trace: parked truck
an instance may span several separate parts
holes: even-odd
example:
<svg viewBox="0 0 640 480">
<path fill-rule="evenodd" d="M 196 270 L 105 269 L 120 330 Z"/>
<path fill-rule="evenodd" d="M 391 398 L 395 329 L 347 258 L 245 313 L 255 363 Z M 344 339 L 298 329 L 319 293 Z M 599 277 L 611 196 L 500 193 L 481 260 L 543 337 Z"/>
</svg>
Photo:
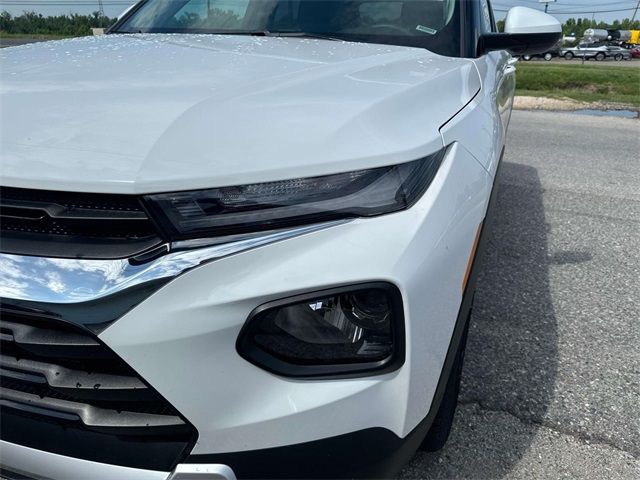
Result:
<svg viewBox="0 0 640 480">
<path fill-rule="evenodd" d="M 584 33 L 584 37 L 581 43 L 586 44 L 615 45 L 627 48 L 631 48 L 640 45 L 640 30 L 628 30 L 606 29 L 587 29 Z"/>
</svg>

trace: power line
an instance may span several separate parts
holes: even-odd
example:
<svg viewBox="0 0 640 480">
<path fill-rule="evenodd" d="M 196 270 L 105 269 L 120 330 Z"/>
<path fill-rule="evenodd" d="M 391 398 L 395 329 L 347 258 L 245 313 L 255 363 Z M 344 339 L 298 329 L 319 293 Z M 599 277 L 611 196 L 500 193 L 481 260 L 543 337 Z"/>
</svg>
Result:
<svg viewBox="0 0 640 480">
<path fill-rule="evenodd" d="M 550 14 L 585 14 L 610 13 L 630 11 L 636 10 L 637 7 L 630 7 L 632 8 L 620 9 L 596 10 L 571 11 L 567 10 L 554 10 L 547 12 Z M 494 8 L 494 11 L 501 12 L 508 12 L 510 9 L 502 9 Z"/>
<path fill-rule="evenodd" d="M 565 10 L 555 10 L 559 5 L 550 5 L 548 13 L 567 14 L 574 14 L 609 13 L 635 10 L 637 7 L 636 0 L 618 1 L 591 3 L 587 4 L 583 3 L 578 4 L 574 3 L 562 5 L 560 8 L 565 8 Z M 501 2 L 494 2 L 494 11 L 503 12 L 508 12 L 508 10 L 519 3 L 525 3 L 534 4 L 539 7 L 541 3 L 537 0 L 518 0 L 512 4 L 505 4 Z M 602 7 L 613 6 L 621 7 L 616 9 L 601 9 Z M 541 8 L 533 8 L 540 11 Z M 621 8 L 624 6 L 629 8 Z M 593 10 L 595 8 L 600 10 Z"/>
<path fill-rule="evenodd" d="M 565 6 L 569 8 L 578 7 L 585 7 L 589 8 L 625 4 L 635 4 L 635 0 L 629 0 L 623 1 L 617 0 L 617 1 L 585 3 L 565 3 L 564 7 Z M 527 3 L 534 4 L 539 7 L 540 3 L 538 0 L 514 0 L 512 5 L 500 5 L 502 6 L 511 7 L 520 3 Z M 494 2 L 493 1 L 494 5 L 502 2 Z"/>
<path fill-rule="evenodd" d="M 577 7 L 584 7 L 588 8 L 597 7 L 602 7 L 614 5 L 627 4 L 631 4 L 635 3 L 635 0 L 628 0 L 626 1 L 616 1 L 600 3 L 586 3 L 588 4 L 583 3 L 579 4 L 575 3 L 566 4 L 565 6 L 570 8 Z"/>
<path fill-rule="evenodd" d="M 635 10 L 636 6 L 631 8 L 622 9 L 600 10 L 595 10 L 573 11 L 563 11 L 565 10 L 559 11 L 555 10 L 548 13 L 561 14 L 576 14 L 599 13 L 609 13 L 629 11 Z"/>
<path fill-rule="evenodd" d="M 638 0 L 638 2 L 636 6 L 635 11 L 631 20 L 632 24 L 637 16 L 638 10 L 640 7 L 640 0 Z"/>
</svg>

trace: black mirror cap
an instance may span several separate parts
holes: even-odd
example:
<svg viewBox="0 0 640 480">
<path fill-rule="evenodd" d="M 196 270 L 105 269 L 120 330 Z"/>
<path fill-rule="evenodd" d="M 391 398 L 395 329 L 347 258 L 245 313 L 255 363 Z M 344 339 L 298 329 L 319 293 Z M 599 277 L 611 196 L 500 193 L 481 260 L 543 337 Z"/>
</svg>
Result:
<svg viewBox="0 0 640 480">
<path fill-rule="evenodd" d="M 499 33 L 488 33 L 480 36 L 478 44 L 478 55 L 480 56 L 492 51 L 506 50 L 515 55 L 531 55 L 545 52 L 550 50 L 562 39 L 562 32 L 552 32 L 550 33 L 521 33 L 517 34 Z"/>
</svg>

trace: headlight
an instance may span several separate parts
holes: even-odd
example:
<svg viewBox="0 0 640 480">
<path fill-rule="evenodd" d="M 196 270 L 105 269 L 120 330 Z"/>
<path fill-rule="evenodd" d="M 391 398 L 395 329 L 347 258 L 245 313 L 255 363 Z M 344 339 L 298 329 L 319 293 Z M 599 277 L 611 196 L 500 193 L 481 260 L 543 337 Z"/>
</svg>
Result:
<svg viewBox="0 0 640 480">
<path fill-rule="evenodd" d="M 323 176 L 194 191 L 149 195 L 145 197 L 148 207 L 167 235 L 173 240 L 208 237 L 275 229 L 346 218 L 375 216 L 406 209 L 418 200 L 432 181 L 445 155 L 445 149 L 431 156 L 404 164 Z"/>
<path fill-rule="evenodd" d="M 261 306 L 252 313 L 239 336 L 237 344 L 238 352 L 247 360 L 264 369 L 284 376 L 305 377 L 358 375 L 388 372 L 399 368 L 404 361 L 404 327 L 401 295 L 397 288 L 388 283 L 372 283 L 341 288 L 296 297 L 274 302 Z"/>
</svg>

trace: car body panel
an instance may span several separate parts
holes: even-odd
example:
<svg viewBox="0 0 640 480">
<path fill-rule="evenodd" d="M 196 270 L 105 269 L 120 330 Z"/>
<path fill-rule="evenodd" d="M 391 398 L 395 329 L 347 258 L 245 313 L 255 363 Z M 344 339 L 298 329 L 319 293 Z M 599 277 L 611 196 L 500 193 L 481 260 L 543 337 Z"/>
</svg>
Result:
<svg viewBox="0 0 640 480">
<path fill-rule="evenodd" d="M 628 60 L 632 58 L 631 52 L 627 49 L 622 47 L 616 46 L 607 46 L 607 57 L 612 58 L 619 60 L 623 59 L 624 60 Z"/>
<path fill-rule="evenodd" d="M 235 474 L 228 466 L 219 464 L 178 464 L 172 472 L 131 468 L 73 458 L 14 444 L 0 440 L 0 452 L 2 452 L 2 469 L 3 476 L 6 480 L 36 478 L 40 480 L 85 480 L 89 477 L 93 480 L 117 480 L 121 479 L 132 480 L 236 480 Z"/>
<path fill-rule="evenodd" d="M 457 115 L 441 128 L 441 133 L 445 144 L 455 141 L 459 142 L 470 151 L 489 173 L 494 178 L 504 145 L 511 114 L 515 89 L 516 66 L 513 57 L 505 52 L 493 52 L 489 54 L 474 60 L 483 84 L 482 94 L 477 96 Z"/>
<path fill-rule="evenodd" d="M 18 47 L 4 53 L 0 97 L 2 104 L 1 158 L 3 184 L 17 187 L 116 193 L 143 193 L 194 189 L 320 175 L 410 161 L 430 154 L 442 147 L 437 129 L 470 101 L 481 86 L 472 60 L 441 57 L 422 49 L 309 39 L 198 35 L 108 35 Z"/>
<path fill-rule="evenodd" d="M 18 445 L 0 440 L 0 450 L 2 454 L 2 469 L 8 471 L 7 478 L 11 479 L 13 474 L 17 474 L 16 478 L 35 478 L 47 480 L 85 480 L 89 478 L 96 480 L 109 480 L 119 478 L 129 480 L 167 480 L 169 472 L 154 471 L 130 468 L 88 461 L 55 454 Z"/>
<path fill-rule="evenodd" d="M 600 46 L 578 46 L 574 47 L 561 48 L 561 55 L 563 56 L 569 53 L 576 57 L 594 57 L 597 53 L 606 53 L 606 47 Z"/>
<path fill-rule="evenodd" d="M 465 149 L 456 144 L 451 150 L 429 190 L 415 206 L 407 211 L 374 219 L 359 220 L 217 260 L 178 277 L 104 331 L 100 337 L 197 427 L 200 435 L 193 454 L 238 451 L 273 447 L 338 435 L 375 425 L 386 428 L 403 438 L 426 416 L 439 378 L 461 300 L 465 273 L 478 228 L 485 215 L 492 182 L 487 172 Z M 251 310 L 266 302 L 300 293 L 371 281 L 388 281 L 398 286 L 404 298 L 407 346 L 406 364 L 398 371 L 384 375 L 342 380 L 303 380 L 278 377 L 246 361 L 235 352 L 235 341 Z M 371 251 L 386 253 L 372 258 Z M 369 413 L 361 415 L 365 402 Z M 421 375 L 410 373 L 419 368 Z"/>
</svg>

